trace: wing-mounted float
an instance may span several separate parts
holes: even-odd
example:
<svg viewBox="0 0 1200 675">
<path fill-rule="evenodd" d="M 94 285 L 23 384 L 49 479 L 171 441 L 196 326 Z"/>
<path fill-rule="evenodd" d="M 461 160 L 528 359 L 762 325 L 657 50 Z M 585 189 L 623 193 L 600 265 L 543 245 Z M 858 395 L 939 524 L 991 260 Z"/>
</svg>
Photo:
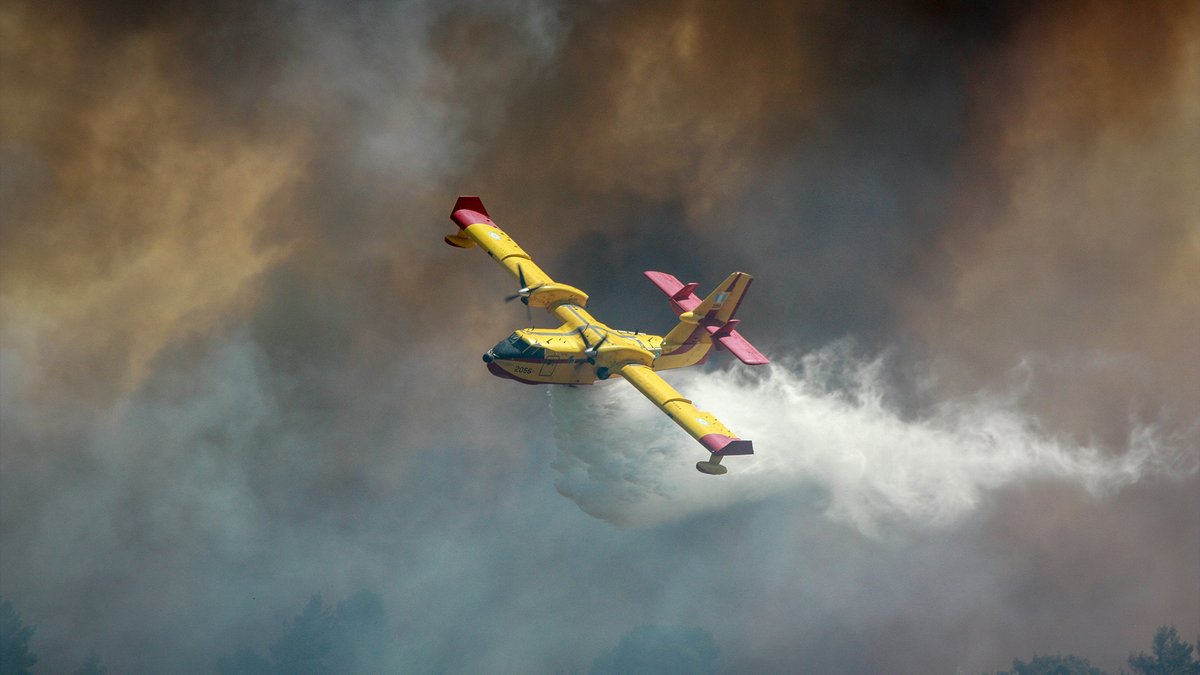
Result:
<svg viewBox="0 0 1200 675">
<path fill-rule="evenodd" d="M 553 281 L 512 238 L 493 222 L 479 197 L 462 196 L 455 204 L 450 217 L 460 230 L 445 237 L 445 243 L 458 248 L 479 247 L 515 277 L 519 289 L 506 299 L 519 299 L 528 306 L 544 308 L 563 322 L 558 329 L 521 329 L 487 351 L 483 358 L 492 374 L 528 384 L 591 384 L 615 375 L 629 382 L 710 452 L 710 458 L 695 465 L 703 474 L 720 475 L 728 470 L 720 463 L 725 456 L 754 454 L 751 441 L 739 438 L 713 415 L 699 410 L 656 372 L 703 363 L 714 348 L 727 350 L 748 366 L 765 364 L 769 361 L 736 330 L 739 322 L 734 316 L 753 278 L 742 272 L 733 273 L 703 300 L 693 294 L 699 284 L 684 284 L 670 274 L 647 271 L 646 276 L 666 294 L 679 322 L 666 336 L 611 329 L 586 312 L 587 294 L 572 286 Z"/>
</svg>

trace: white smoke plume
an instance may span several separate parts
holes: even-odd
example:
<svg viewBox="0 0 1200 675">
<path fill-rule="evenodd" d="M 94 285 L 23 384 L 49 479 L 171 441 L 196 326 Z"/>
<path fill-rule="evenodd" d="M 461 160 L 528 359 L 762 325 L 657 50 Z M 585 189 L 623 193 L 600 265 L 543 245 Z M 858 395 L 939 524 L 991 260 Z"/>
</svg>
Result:
<svg viewBox="0 0 1200 675">
<path fill-rule="evenodd" d="M 588 388 L 552 388 L 549 395 L 558 453 L 553 467 L 560 473 L 556 488 L 587 513 L 621 526 L 645 527 L 727 507 L 741 501 L 787 496 L 805 499 L 830 518 L 851 524 L 867 535 L 877 535 L 881 524 L 901 520 L 918 525 L 937 526 L 952 523 L 974 510 L 987 492 L 1025 478 L 1063 481 L 1099 497 L 1148 477 L 1187 476 L 1197 471 L 1196 447 L 1179 434 L 1164 434 L 1152 425 L 1136 425 L 1124 450 L 1116 452 L 1055 436 L 1041 429 L 1036 418 L 1020 410 L 1016 395 L 980 395 L 971 400 L 938 404 L 928 413 L 913 419 L 897 411 L 884 378 L 885 359 L 859 360 L 841 343 L 807 355 L 796 365 L 772 365 L 753 374 L 739 367 L 716 372 L 674 371 L 665 375 L 702 409 L 712 411 L 736 432 L 754 440 L 757 455 L 728 459 L 729 473 L 719 479 L 699 474 L 692 463 L 703 456 L 696 444 L 646 400 L 621 384 L 608 383 Z"/>
</svg>

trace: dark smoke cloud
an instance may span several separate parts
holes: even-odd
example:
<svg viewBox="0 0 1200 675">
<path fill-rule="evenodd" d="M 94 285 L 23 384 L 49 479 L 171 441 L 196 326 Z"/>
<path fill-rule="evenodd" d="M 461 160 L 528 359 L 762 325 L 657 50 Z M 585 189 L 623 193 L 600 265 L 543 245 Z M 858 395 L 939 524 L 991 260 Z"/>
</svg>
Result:
<svg viewBox="0 0 1200 675">
<path fill-rule="evenodd" d="M 992 105 L 979 119 L 969 152 L 979 157 L 976 182 L 950 202 L 956 226 L 944 229 L 927 256 L 927 283 L 909 295 L 906 322 L 951 373 L 966 378 L 968 388 L 1021 364 L 1035 383 L 1032 404 L 1058 429 L 1109 438 L 1123 433 L 1131 417 L 1178 426 L 1195 425 L 1200 404 L 1200 197 L 1194 187 L 1200 174 L 1200 56 L 1197 52 L 1198 11 L 1188 3 L 1166 3 L 1151 10 L 1115 3 L 1084 12 L 1057 10 L 1021 29 L 1005 57 L 990 65 L 991 77 L 974 85 L 975 97 Z"/>
<path fill-rule="evenodd" d="M 657 268 L 710 285 L 737 267 L 759 279 L 742 310 L 746 335 L 783 363 L 851 334 L 868 364 L 884 351 L 885 407 L 902 426 L 942 408 L 1000 397 L 1048 443 L 1095 448 L 1098 466 L 1129 462 L 1133 432 L 1148 429 L 1187 459 L 1196 458 L 1197 296 L 1199 14 L 1191 3 L 877 3 L 524 3 L 96 3 L 6 3 L 0 10 L 0 544 L 0 590 L 38 630 L 34 643 L 48 672 L 74 670 L 92 647 L 115 672 L 206 672 L 243 646 L 263 653 L 314 592 L 334 602 L 367 587 L 381 596 L 394 631 L 387 654 L 418 671 L 523 672 L 585 668 L 638 625 L 700 626 L 714 637 L 719 671 L 929 672 L 995 669 L 1030 653 L 1076 652 L 1112 669 L 1162 622 L 1197 632 L 1200 490 L 1187 469 L 1093 493 L 1050 472 L 988 483 L 943 527 L 892 517 L 870 538 L 843 524 L 820 486 L 806 483 L 644 529 L 618 529 L 586 515 L 556 493 L 555 442 L 547 393 L 490 378 L 476 356 L 525 318 L 499 302 L 510 282 L 475 252 L 453 252 L 439 242 L 454 195 L 475 192 L 550 273 L 591 292 L 597 313 L 617 326 L 664 331 L 672 319 L 639 271 Z"/>
</svg>

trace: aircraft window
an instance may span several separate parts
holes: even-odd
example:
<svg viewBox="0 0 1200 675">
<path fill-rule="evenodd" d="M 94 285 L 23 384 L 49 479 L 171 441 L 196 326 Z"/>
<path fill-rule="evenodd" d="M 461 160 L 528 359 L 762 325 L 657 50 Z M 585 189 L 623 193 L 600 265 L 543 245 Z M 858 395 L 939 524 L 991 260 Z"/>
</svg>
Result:
<svg viewBox="0 0 1200 675">
<path fill-rule="evenodd" d="M 509 338 L 508 342 L 519 352 L 524 353 L 529 353 L 538 348 L 531 344 L 527 340 L 516 335 L 514 335 Z"/>
</svg>

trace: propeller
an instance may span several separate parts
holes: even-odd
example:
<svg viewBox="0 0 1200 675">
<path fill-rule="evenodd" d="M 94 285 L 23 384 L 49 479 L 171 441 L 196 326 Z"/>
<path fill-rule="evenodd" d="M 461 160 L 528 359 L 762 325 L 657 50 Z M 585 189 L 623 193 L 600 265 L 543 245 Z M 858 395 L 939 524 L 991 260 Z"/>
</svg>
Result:
<svg viewBox="0 0 1200 675">
<path fill-rule="evenodd" d="M 511 302 L 519 297 L 524 304 L 528 305 L 529 296 L 538 289 L 545 285 L 545 283 L 538 284 L 534 286 L 527 286 L 523 272 L 523 268 L 518 263 L 518 275 L 521 288 L 515 293 L 505 297 L 505 302 Z"/>
<path fill-rule="evenodd" d="M 600 347 L 608 340 L 609 334 L 605 333 L 600 340 L 593 344 L 588 339 L 586 331 L 593 326 L 589 324 L 576 329 L 585 345 L 584 354 L 586 358 L 575 363 L 576 372 L 586 363 L 591 365 L 595 365 L 596 359 L 596 355 Z M 596 369 L 597 379 L 604 380 L 609 378 L 609 369 L 606 367 L 601 367 Z"/>
<path fill-rule="evenodd" d="M 584 327 L 580 333 L 584 340 L 585 344 L 585 353 L 588 363 L 595 364 L 595 358 L 599 349 L 607 340 L 609 336 L 606 332 L 601 339 L 593 345 L 588 343 L 585 333 L 586 327 Z"/>
<path fill-rule="evenodd" d="M 545 285 L 544 283 L 532 287 L 527 286 L 523 272 L 523 268 L 518 263 L 517 267 L 519 282 L 521 286 L 517 293 L 506 296 L 504 300 L 507 303 L 519 298 L 526 307 L 527 318 L 532 324 L 532 315 L 529 306 L 529 296 L 535 291 Z"/>
</svg>

